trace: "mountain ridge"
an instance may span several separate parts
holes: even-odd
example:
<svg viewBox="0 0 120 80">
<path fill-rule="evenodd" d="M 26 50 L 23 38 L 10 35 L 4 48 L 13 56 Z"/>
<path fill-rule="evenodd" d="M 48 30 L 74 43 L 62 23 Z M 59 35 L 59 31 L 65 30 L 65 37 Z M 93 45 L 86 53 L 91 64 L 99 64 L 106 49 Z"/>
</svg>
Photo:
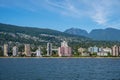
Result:
<svg viewBox="0 0 120 80">
<path fill-rule="evenodd" d="M 82 36 L 88 37 L 93 39 L 96 40 L 100 40 L 113 41 L 119 41 L 120 39 L 118 35 L 120 35 L 120 29 L 113 28 L 109 27 L 111 28 L 101 29 L 94 29 L 90 31 L 92 32 L 89 32 L 89 34 L 86 30 L 75 28 L 71 28 L 64 31 L 65 32 L 71 34 Z M 83 31 L 87 32 L 87 33 L 83 34 L 85 33 Z M 87 35 L 86 36 L 86 34 L 87 34 Z M 112 36 L 112 37 L 111 38 L 111 36 Z"/>
</svg>

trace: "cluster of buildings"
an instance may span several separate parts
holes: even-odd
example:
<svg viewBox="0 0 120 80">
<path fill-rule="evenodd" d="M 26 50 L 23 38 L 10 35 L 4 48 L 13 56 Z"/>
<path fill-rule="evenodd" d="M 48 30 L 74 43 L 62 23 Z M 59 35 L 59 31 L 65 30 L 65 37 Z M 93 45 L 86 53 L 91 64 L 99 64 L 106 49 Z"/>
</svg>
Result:
<svg viewBox="0 0 120 80">
<path fill-rule="evenodd" d="M 89 56 L 93 55 L 100 56 L 120 56 L 120 46 L 115 45 L 111 48 L 107 48 L 109 47 L 104 48 L 102 47 L 100 48 L 96 46 L 87 48 L 88 49 L 84 48 L 80 48 L 78 49 L 78 53 L 82 56 Z M 46 51 L 47 51 L 46 55 L 44 56 L 52 56 L 53 52 L 53 51 L 57 51 L 57 55 L 61 57 L 63 56 L 67 56 L 69 57 L 73 55 L 72 52 L 72 51 L 71 47 L 69 47 L 67 42 L 66 41 L 62 41 L 64 42 L 61 42 L 61 46 L 55 49 L 53 49 L 52 44 L 53 43 L 47 43 Z M 23 54 L 26 56 L 31 56 L 33 54 L 37 57 L 42 57 L 43 55 L 41 54 L 42 52 L 40 47 L 38 47 L 38 49 L 34 52 L 31 51 L 31 49 L 30 44 L 25 44 L 24 47 L 24 51 L 21 53 Z M 18 50 L 18 47 L 16 46 L 15 45 L 12 49 L 12 56 L 18 56 L 20 53 Z M 8 55 L 9 51 L 9 47 L 8 44 L 4 44 L 3 50 L 4 52 L 4 56 L 10 56 Z"/>
<path fill-rule="evenodd" d="M 61 42 L 61 47 L 56 48 L 58 49 L 53 49 L 52 47 L 52 43 L 47 43 L 47 56 L 51 56 L 53 51 L 57 51 L 58 52 L 58 56 L 62 57 L 63 56 L 72 56 L 72 52 L 71 47 L 69 47 L 67 42 L 66 41 L 62 41 L 64 42 Z"/>
<path fill-rule="evenodd" d="M 90 47 L 86 50 L 85 48 L 79 48 L 78 50 L 79 54 L 80 52 L 82 56 L 88 56 L 96 54 L 94 55 L 99 56 L 120 56 L 120 46 L 115 45 L 111 48 L 107 48 L 109 47 L 104 48 L 102 47 L 100 48 L 96 46 L 92 47 Z"/>
<path fill-rule="evenodd" d="M 32 53 L 36 54 L 36 56 L 40 57 L 41 55 L 41 51 L 39 47 L 36 51 L 37 52 L 31 52 L 30 45 L 30 44 L 25 44 L 24 47 L 24 51 L 25 52 L 21 53 L 27 56 L 31 56 Z M 22 52 L 18 52 L 18 48 L 19 47 L 15 46 L 12 48 L 12 56 L 17 56 Z M 4 56 L 10 56 L 8 55 L 9 53 L 9 48 L 8 44 L 4 44 L 4 48 L 3 46 L 4 50 Z"/>
<path fill-rule="evenodd" d="M 72 52 L 71 47 L 69 47 L 66 41 L 62 41 L 64 42 L 61 42 L 61 47 L 57 48 L 58 49 L 53 49 L 52 44 L 53 43 L 47 43 L 47 50 L 46 48 L 47 53 L 46 56 L 51 56 L 53 51 L 57 51 L 58 52 L 58 56 L 62 57 L 63 56 L 72 56 Z M 31 52 L 30 44 L 25 44 L 24 47 L 24 52 L 22 52 L 22 54 L 24 54 L 26 56 L 32 56 L 30 55 L 35 54 L 35 56 L 40 57 L 42 57 L 41 53 L 43 52 L 41 51 L 40 46 L 35 52 Z M 15 46 L 12 48 L 12 56 L 17 56 L 21 53 L 20 52 L 18 52 L 18 48 L 19 47 Z M 8 44 L 4 44 L 4 56 L 8 56 L 9 48 Z"/>
</svg>

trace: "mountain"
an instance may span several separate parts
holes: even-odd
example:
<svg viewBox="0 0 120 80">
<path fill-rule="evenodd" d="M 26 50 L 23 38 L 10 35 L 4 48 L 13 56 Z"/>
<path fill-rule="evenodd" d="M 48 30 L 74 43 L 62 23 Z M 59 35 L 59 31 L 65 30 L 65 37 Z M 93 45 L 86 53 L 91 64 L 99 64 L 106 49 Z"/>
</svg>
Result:
<svg viewBox="0 0 120 80">
<path fill-rule="evenodd" d="M 80 42 L 90 40 L 89 38 L 81 36 L 77 36 L 70 34 L 54 30 L 48 29 L 38 28 L 30 27 L 26 27 L 7 24 L 0 23 L 0 44 L 9 43 L 7 42 L 20 43 L 26 43 L 39 45 L 44 44 L 46 45 L 47 42 L 51 42 L 55 44 L 56 45 L 58 45 L 61 41 L 65 40 L 69 42 Z"/>
<path fill-rule="evenodd" d="M 76 28 L 72 28 L 65 30 L 65 34 L 66 33 L 77 35 L 82 36 L 80 35 L 84 36 L 88 36 L 88 32 L 84 30 Z"/>
<path fill-rule="evenodd" d="M 68 29 L 64 32 L 71 34 L 77 35 L 84 36 L 91 38 L 95 40 L 99 40 L 112 41 L 119 41 L 120 39 L 119 34 L 120 36 L 120 30 L 118 29 L 111 28 L 101 29 L 95 29 L 93 30 L 89 33 L 87 33 L 87 31 L 79 29 L 73 28 L 69 28 L 71 29 Z"/>
<path fill-rule="evenodd" d="M 107 28 L 105 29 L 97 29 L 93 30 L 89 33 L 89 37 L 90 37 L 96 40 L 108 40 L 115 41 L 119 41 L 120 39 L 119 34 L 120 36 L 120 30 L 112 28 Z"/>
</svg>

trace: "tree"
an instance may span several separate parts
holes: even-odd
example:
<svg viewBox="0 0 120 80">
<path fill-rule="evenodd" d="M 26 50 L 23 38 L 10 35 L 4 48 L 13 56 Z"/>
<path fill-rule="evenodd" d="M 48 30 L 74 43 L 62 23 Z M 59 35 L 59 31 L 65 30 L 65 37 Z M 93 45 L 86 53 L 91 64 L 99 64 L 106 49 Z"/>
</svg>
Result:
<svg viewBox="0 0 120 80">
<path fill-rule="evenodd" d="M 46 56 L 47 52 L 46 47 L 44 47 L 40 50 L 42 51 L 42 55 Z"/>
<path fill-rule="evenodd" d="M 3 53 L 2 47 L 0 47 L 0 56 L 4 56 Z"/>
</svg>

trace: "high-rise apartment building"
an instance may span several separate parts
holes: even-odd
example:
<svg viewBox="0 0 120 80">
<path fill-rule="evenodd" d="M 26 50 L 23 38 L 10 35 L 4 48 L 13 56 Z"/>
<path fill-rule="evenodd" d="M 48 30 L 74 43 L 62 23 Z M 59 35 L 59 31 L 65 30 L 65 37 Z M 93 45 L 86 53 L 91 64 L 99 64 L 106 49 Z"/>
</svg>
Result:
<svg viewBox="0 0 120 80">
<path fill-rule="evenodd" d="M 116 45 L 115 44 L 112 48 L 112 55 L 115 56 L 119 56 L 120 54 L 120 47 Z"/>
<path fill-rule="evenodd" d="M 4 44 L 4 56 L 8 56 L 8 44 Z"/>
<path fill-rule="evenodd" d="M 61 56 L 71 56 L 72 55 L 71 52 L 71 47 L 68 46 L 67 42 L 63 41 L 62 43 L 61 41 L 61 47 L 58 48 L 58 55 Z"/>
<path fill-rule="evenodd" d="M 25 44 L 25 55 L 27 56 L 31 56 L 30 45 L 31 44 Z"/>
<path fill-rule="evenodd" d="M 17 46 L 14 46 L 12 50 L 13 50 L 13 56 L 17 56 L 18 54 L 18 50 Z"/>
<path fill-rule="evenodd" d="M 47 43 L 47 56 L 51 56 L 52 54 L 52 43 Z"/>
</svg>

